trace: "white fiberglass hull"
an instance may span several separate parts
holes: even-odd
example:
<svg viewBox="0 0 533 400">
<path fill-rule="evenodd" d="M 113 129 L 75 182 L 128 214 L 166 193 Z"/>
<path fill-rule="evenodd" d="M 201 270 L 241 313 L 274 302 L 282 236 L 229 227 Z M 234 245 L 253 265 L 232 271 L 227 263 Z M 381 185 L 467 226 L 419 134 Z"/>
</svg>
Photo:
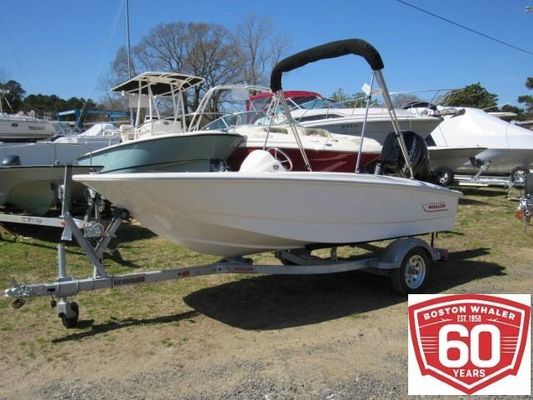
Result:
<svg viewBox="0 0 533 400">
<path fill-rule="evenodd" d="M 118 138 L 97 137 L 96 139 L 84 140 L 78 139 L 78 142 L 47 142 L 25 143 L 12 143 L 0 144 L 0 162 L 10 156 L 18 156 L 21 165 L 54 165 L 77 164 L 77 158 L 87 153 L 118 143 Z"/>
<path fill-rule="evenodd" d="M 431 169 L 434 170 L 440 167 L 447 167 L 453 170 L 470 165 L 470 158 L 475 157 L 486 149 L 478 147 L 454 147 L 428 146 L 428 148 L 430 159 Z"/>
<path fill-rule="evenodd" d="M 55 128 L 51 122 L 30 117 L 0 113 L 0 141 L 32 141 L 49 138 L 56 134 Z"/>
<path fill-rule="evenodd" d="M 484 162 L 491 162 L 486 174 L 507 175 L 516 167 L 524 167 L 533 168 L 533 132 L 495 117 L 479 109 L 465 108 L 464 114 L 445 117 L 443 122 L 430 134 L 437 146 L 470 147 L 481 147 L 487 149 L 475 157 Z M 480 170 L 468 164 L 463 167 L 459 168 L 458 172 L 474 174 Z"/>
<path fill-rule="evenodd" d="M 21 210 L 27 211 L 35 215 L 45 215 L 54 204 L 58 203 L 58 198 L 57 189 L 64 181 L 65 168 L 61 166 L 11 166 L 9 167 L 0 167 L 0 206 L 6 206 Z M 71 187 L 71 199 L 75 201 L 82 199 L 85 188 L 81 184 L 76 184 Z M 91 169 L 87 167 L 73 167 L 73 173 L 87 173 Z"/>
<path fill-rule="evenodd" d="M 215 172 L 211 173 L 141 173 L 78 175 L 73 178 L 95 189 L 117 206 L 125 208 L 146 227 L 158 234 L 198 252 L 228 257 L 278 249 L 300 248 L 311 243 L 332 244 L 363 242 L 448 230 L 453 227 L 460 193 L 420 181 L 384 176 L 347 173 L 303 172 L 250 173 L 238 172 Z"/>
<path fill-rule="evenodd" d="M 304 121 L 299 122 L 301 126 L 310 127 L 322 128 L 334 133 L 359 136 L 361 135 L 364 121 L 364 109 L 357 114 L 349 115 L 339 118 L 326 117 L 326 113 L 323 119 Z M 413 131 L 424 139 L 428 137 L 435 128 L 441 123 L 442 119 L 437 117 L 415 115 L 402 110 L 396 110 L 399 124 L 402 131 Z M 391 121 L 386 109 L 379 111 L 375 110 L 369 114 L 366 124 L 365 131 L 365 137 L 373 139 L 383 144 L 388 134 L 394 131 Z M 305 114 L 301 114 L 311 116 L 315 110 L 311 110 Z M 293 116 L 297 119 L 297 114 Z M 337 111 L 333 108 L 332 112 Z"/>
<path fill-rule="evenodd" d="M 476 159 L 488 165 L 485 175 L 509 175 L 514 168 L 519 167 L 525 167 L 529 169 L 533 169 L 533 148 L 528 149 L 528 148 L 521 149 L 517 148 L 490 148 L 476 155 Z M 472 174 L 478 173 L 479 169 L 474 167 L 470 164 L 466 164 L 466 165 L 457 169 L 458 172 Z"/>
</svg>

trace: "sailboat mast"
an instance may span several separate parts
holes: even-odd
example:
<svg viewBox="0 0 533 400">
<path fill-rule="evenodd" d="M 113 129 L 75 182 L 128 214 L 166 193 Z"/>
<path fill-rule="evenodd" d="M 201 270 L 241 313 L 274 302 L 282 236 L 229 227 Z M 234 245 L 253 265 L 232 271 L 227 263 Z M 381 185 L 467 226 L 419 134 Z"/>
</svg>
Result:
<svg viewBox="0 0 533 400">
<path fill-rule="evenodd" d="M 130 31 L 129 10 L 129 1 L 125 0 L 125 9 L 127 37 L 127 55 L 128 69 L 129 77 L 131 80 L 132 76 L 132 72 L 131 55 L 130 35 Z"/>
</svg>

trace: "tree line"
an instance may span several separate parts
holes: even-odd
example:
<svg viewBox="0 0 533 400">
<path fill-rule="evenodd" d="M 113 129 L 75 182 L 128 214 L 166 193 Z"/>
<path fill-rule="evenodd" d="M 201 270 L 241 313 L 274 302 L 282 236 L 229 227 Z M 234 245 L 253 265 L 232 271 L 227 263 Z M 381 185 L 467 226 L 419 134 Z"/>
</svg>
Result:
<svg viewBox="0 0 533 400">
<path fill-rule="evenodd" d="M 73 109 L 93 109 L 99 107 L 93 100 L 89 99 L 74 97 L 67 99 L 63 99 L 56 95 L 31 94 L 27 96 L 25 91 L 19 82 L 13 80 L 9 80 L 4 82 L 0 82 L 0 90 L 4 90 L 4 102 L 3 107 L 4 111 L 17 113 L 18 112 L 28 113 L 32 112 L 39 116 L 46 116 L 55 117 L 58 112 Z"/>
</svg>

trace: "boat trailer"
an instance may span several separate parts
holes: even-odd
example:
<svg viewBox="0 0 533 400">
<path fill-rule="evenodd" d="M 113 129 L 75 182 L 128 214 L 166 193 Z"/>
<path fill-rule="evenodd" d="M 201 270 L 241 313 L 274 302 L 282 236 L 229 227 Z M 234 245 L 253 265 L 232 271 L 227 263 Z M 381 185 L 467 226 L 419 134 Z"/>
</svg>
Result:
<svg viewBox="0 0 533 400">
<path fill-rule="evenodd" d="M 365 255 L 348 259 L 338 258 L 336 247 L 330 247 L 330 256 L 324 259 L 310 254 L 312 249 L 281 250 L 274 253 L 283 265 L 254 265 L 252 259 L 241 257 L 221 260 L 212 264 L 124 274 L 114 276 L 109 274 L 103 262 L 103 256 L 120 225 L 130 217 L 126 209 L 114 209 L 113 217 L 105 229 L 93 229 L 91 236 L 84 233 L 80 221 L 73 218 L 68 209 L 67 202 L 63 202 L 63 211 L 60 224 L 64 227 L 61 238 L 57 245 L 57 281 L 33 284 L 19 284 L 13 280 L 12 286 L 4 291 L 5 297 L 15 299 L 12 306 L 17 309 L 23 306 L 28 297 L 47 296 L 51 297 L 51 305 L 67 329 L 75 327 L 79 318 L 79 305 L 68 298 L 82 292 L 114 288 L 126 285 L 160 282 L 198 276 L 229 273 L 234 274 L 299 275 L 325 274 L 361 270 L 390 276 L 392 285 L 395 291 L 403 295 L 421 292 L 427 284 L 431 274 L 431 265 L 433 261 L 445 261 L 448 254 L 446 250 L 433 247 L 433 233 L 430 246 L 426 241 L 416 237 L 399 238 L 392 241 L 383 249 L 378 252 L 374 251 L 371 256 Z M 71 277 L 67 273 L 66 243 L 75 239 L 93 266 L 92 276 L 82 279 Z M 65 185 L 66 191 L 70 186 L 71 174 L 65 173 Z M 353 246 L 369 249 L 368 243 L 360 243 Z M 95 240 L 96 232 L 99 237 Z"/>
</svg>

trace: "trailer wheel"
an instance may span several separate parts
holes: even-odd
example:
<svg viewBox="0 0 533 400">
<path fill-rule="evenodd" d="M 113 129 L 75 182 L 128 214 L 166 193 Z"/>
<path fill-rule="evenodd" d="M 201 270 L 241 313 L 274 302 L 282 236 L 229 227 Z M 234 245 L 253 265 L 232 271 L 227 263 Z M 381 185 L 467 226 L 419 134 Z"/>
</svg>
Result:
<svg viewBox="0 0 533 400">
<path fill-rule="evenodd" d="M 415 247 L 407 253 L 402 262 L 400 268 L 391 271 L 391 282 L 395 291 L 403 295 L 421 293 L 427 284 L 430 278 L 431 266 L 427 251 L 421 247 Z"/>
<path fill-rule="evenodd" d="M 438 185 L 442 186 L 447 187 L 453 184 L 454 180 L 454 173 L 452 169 L 446 166 L 440 166 L 433 170 L 433 174 L 434 182 Z"/>
<path fill-rule="evenodd" d="M 73 328 L 77 325 L 79 316 L 79 307 L 78 303 L 74 302 L 73 302 L 69 304 L 70 308 L 73 313 L 73 315 L 69 319 L 65 313 L 62 313 L 59 315 L 65 328 L 69 329 Z"/>
<path fill-rule="evenodd" d="M 513 168 L 510 173 L 510 177 L 511 183 L 516 184 L 524 184 L 525 182 L 526 175 L 529 174 L 529 169 L 525 166 L 518 166 L 514 168 Z"/>
</svg>

